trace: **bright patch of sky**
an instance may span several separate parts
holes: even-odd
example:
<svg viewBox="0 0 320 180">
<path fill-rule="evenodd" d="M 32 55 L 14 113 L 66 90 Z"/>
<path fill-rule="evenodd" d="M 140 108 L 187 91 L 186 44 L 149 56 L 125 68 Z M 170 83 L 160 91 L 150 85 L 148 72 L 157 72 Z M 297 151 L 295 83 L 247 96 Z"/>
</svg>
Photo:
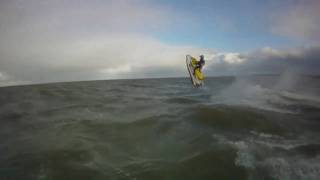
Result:
<svg viewBox="0 0 320 180">
<path fill-rule="evenodd" d="M 230 1 L 208 0 L 199 1 L 191 0 L 179 1 L 161 0 L 156 2 L 162 6 L 171 7 L 181 18 L 175 21 L 171 26 L 170 30 L 166 31 L 152 33 L 154 36 L 166 42 L 174 44 L 191 44 L 198 47 L 207 48 L 213 48 L 226 51 L 246 51 L 266 46 L 279 47 L 285 47 L 291 45 L 301 45 L 301 42 L 287 37 L 273 34 L 270 30 L 270 18 L 275 9 L 286 8 L 291 1 L 274 1 L 252 0 L 236 0 Z"/>
</svg>

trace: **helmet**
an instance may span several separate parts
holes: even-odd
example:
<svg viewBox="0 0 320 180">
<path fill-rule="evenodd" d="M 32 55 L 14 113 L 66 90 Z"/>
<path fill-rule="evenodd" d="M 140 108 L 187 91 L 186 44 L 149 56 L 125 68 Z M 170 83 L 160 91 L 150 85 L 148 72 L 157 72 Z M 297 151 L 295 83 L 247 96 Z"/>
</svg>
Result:
<svg viewBox="0 0 320 180">
<path fill-rule="evenodd" d="M 200 62 L 202 63 L 206 62 L 204 60 L 204 55 L 200 55 Z"/>
</svg>

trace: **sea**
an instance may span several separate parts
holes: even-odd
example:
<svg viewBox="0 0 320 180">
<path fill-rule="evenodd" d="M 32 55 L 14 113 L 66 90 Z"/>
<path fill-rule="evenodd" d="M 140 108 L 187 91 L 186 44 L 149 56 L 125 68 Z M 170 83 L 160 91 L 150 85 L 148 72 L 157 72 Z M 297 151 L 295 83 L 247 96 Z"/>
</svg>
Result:
<svg viewBox="0 0 320 180">
<path fill-rule="evenodd" d="M 127 80 L 106 80 L 29 85 L 5 87 L 0 87 L 0 180 L 216 180 L 305 180 L 320 180 L 320 77 L 285 74 L 230 77 L 210 77 L 205 79 L 204 87 L 196 88 L 192 86 L 189 78 L 131 79 Z"/>
</svg>

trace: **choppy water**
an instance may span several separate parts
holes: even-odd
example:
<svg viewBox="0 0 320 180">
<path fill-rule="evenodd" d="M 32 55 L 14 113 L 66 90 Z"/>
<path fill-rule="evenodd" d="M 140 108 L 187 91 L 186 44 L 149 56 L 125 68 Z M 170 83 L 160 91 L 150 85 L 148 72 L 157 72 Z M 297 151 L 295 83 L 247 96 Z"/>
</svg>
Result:
<svg viewBox="0 0 320 180">
<path fill-rule="evenodd" d="M 184 78 L 168 79 L 100 81 L 51 84 L 0 88 L 0 179 L 14 179 L 65 180 L 112 179 L 116 180 L 129 179 L 143 180 L 182 179 L 291 179 L 320 179 L 320 78 L 308 77 L 291 79 L 287 77 L 267 76 L 242 78 L 207 78 L 204 87 L 199 89 L 191 87 L 189 79 Z"/>
</svg>

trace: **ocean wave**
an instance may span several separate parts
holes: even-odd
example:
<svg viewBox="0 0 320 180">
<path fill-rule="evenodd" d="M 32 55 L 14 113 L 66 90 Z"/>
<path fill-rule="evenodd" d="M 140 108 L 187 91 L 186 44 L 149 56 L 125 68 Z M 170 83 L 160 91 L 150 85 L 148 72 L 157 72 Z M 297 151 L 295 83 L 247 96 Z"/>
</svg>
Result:
<svg viewBox="0 0 320 180">
<path fill-rule="evenodd" d="M 249 106 L 254 108 L 282 113 L 291 113 L 293 114 L 302 112 L 299 109 L 304 107 L 313 108 L 319 110 L 320 105 L 320 101 L 317 97 L 310 95 L 298 94 L 298 92 L 291 92 L 283 90 L 275 89 L 264 87 L 258 84 L 254 84 L 248 81 L 244 80 L 237 80 L 228 87 L 223 90 L 220 94 L 215 94 L 211 96 L 211 101 L 213 104 L 217 103 L 233 105 L 243 106 Z"/>
<path fill-rule="evenodd" d="M 166 100 L 166 102 L 170 103 L 185 104 L 183 105 L 193 104 L 201 102 L 201 101 L 194 98 L 193 99 L 184 97 L 176 97 L 174 98 L 170 98 Z"/>
<path fill-rule="evenodd" d="M 249 179 L 256 179 L 262 176 L 275 179 L 308 179 L 314 180 L 318 178 L 320 174 L 320 165 L 319 161 L 320 149 L 320 144 L 314 144 L 303 139 L 288 140 L 277 136 L 256 136 L 256 138 L 250 137 L 244 138 L 241 140 L 234 140 L 222 135 L 214 134 L 211 136 L 219 142 L 217 143 L 229 145 L 236 149 L 236 157 L 234 161 L 235 165 L 245 167 L 249 173 Z M 317 140 L 313 140 L 314 142 L 318 142 Z"/>
<path fill-rule="evenodd" d="M 246 107 L 238 106 L 214 105 L 215 106 L 209 105 L 205 106 L 198 106 L 191 109 L 188 113 L 189 114 L 186 118 L 203 124 L 210 127 L 227 130 L 234 131 L 247 131 L 248 133 L 253 130 L 261 132 L 276 134 L 282 135 L 285 134 L 286 130 L 278 124 L 275 120 L 271 119 L 263 113 L 255 111 L 255 109 Z"/>
<path fill-rule="evenodd" d="M 15 179 L 153 179 L 298 179 L 315 179 L 320 176 L 319 171 L 320 142 L 319 135 L 319 104 L 317 96 L 295 90 L 275 88 L 264 84 L 239 80 L 226 80 L 222 78 L 207 78 L 204 88 L 192 88 L 187 78 L 175 79 L 103 81 L 53 84 L 4 88 L 0 88 L 0 143 L 0 178 Z"/>
</svg>

